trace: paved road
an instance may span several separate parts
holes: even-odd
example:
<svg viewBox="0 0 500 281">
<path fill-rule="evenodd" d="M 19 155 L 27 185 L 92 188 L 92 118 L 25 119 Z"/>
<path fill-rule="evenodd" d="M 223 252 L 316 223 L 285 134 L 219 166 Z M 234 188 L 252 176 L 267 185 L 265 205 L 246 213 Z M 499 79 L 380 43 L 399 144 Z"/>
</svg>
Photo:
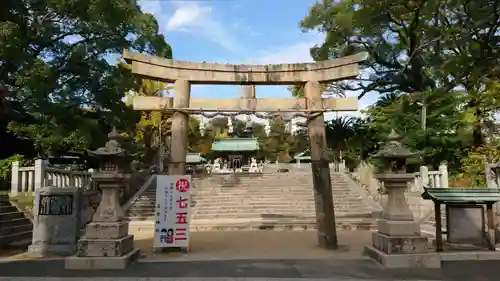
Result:
<svg viewBox="0 0 500 281">
<path fill-rule="evenodd" d="M 278 279 L 264 278 L 170 278 L 164 277 L 166 278 L 121 278 L 117 280 L 124 281 L 367 281 L 367 279 L 338 278 L 322 279 L 289 278 Z M 44 281 L 65 281 L 69 280 L 74 281 L 116 281 L 117 279 L 113 278 L 49 278 L 38 278 L 16 277 L 8 278 L 10 277 L 1 278 L 0 276 L 0 281 L 31 281 L 35 280 Z M 375 280 L 378 281 L 385 281 L 383 280 Z M 420 280 L 423 281 L 429 281 L 427 280 Z"/>
<path fill-rule="evenodd" d="M 244 277 L 246 281 L 257 280 L 270 280 L 278 277 L 280 281 L 289 280 L 330 280 L 359 281 L 364 280 L 405 281 L 430 280 L 463 281 L 495 281 L 500 280 L 500 268 L 498 261 L 464 262 L 446 263 L 442 270 L 393 269 L 387 271 L 371 260 L 347 259 L 310 260 L 259 260 L 202 261 L 178 262 L 146 262 L 137 263 L 125 270 L 117 271 L 69 271 L 63 269 L 63 261 L 59 260 L 45 261 L 13 261 L 0 263 L 0 275 L 7 278 L 0 278 L 0 281 L 7 280 L 29 281 L 36 280 L 54 281 L 77 280 L 97 280 L 96 277 L 109 277 L 103 280 L 146 280 L 151 281 L 156 280 L 198 281 L 208 280 L 237 280 Z M 59 277 L 62 279 L 46 278 L 32 278 L 35 277 Z M 8 277 L 25 277 L 23 278 L 10 278 Z M 155 277 L 159 279 L 150 279 Z"/>
</svg>

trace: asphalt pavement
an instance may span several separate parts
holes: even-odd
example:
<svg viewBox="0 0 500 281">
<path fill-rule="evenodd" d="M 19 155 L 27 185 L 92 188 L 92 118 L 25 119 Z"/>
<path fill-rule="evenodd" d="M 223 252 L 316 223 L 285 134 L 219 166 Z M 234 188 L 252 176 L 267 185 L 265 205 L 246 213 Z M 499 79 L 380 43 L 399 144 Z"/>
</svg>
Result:
<svg viewBox="0 0 500 281">
<path fill-rule="evenodd" d="M 341 259 L 301 260 L 297 259 L 275 260 L 259 260 L 252 260 L 182 261 L 172 262 L 164 261 L 138 262 L 123 270 L 76 271 L 64 269 L 64 260 L 30 260 L 4 261 L 0 262 L 0 281 L 9 280 L 25 281 L 42 280 L 48 281 L 83 280 L 100 280 L 98 278 L 106 278 L 101 281 L 110 280 L 138 280 L 158 281 L 165 280 L 174 281 L 247 280 L 277 280 L 281 281 L 296 280 L 304 280 L 313 281 L 317 280 L 348 281 L 368 280 L 379 281 L 418 281 L 442 280 L 451 281 L 495 281 L 500 280 L 500 267 L 498 261 L 459 261 L 443 263 L 443 269 L 385 269 L 370 259 Z"/>
</svg>

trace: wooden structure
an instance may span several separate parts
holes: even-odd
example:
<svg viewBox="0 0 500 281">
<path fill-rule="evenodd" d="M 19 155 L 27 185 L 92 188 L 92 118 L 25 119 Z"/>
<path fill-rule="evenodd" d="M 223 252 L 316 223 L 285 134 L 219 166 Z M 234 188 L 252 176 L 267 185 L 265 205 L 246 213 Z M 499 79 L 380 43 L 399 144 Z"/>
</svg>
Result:
<svg viewBox="0 0 500 281">
<path fill-rule="evenodd" d="M 240 168 L 248 164 L 251 157 L 255 157 L 259 148 L 259 144 L 257 138 L 232 138 L 228 139 L 221 139 L 217 140 L 212 143 L 211 153 L 212 157 L 217 158 L 222 158 L 228 162 L 230 169 L 235 168 Z"/>
<path fill-rule="evenodd" d="M 443 251 L 443 234 L 447 234 L 449 243 L 475 243 L 469 239 L 464 239 L 464 235 L 459 235 L 455 238 L 452 232 L 456 227 L 458 231 L 473 230 L 472 222 L 476 221 L 480 240 L 485 240 L 490 250 L 495 250 L 495 217 L 493 211 L 493 205 L 500 200 L 500 191 L 497 189 L 479 188 L 457 189 L 435 188 L 426 188 L 422 195 L 422 199 L 434 201 L 435 207 L 436 235 L 436 250 L 439 252 Z M 446 231 L 442 232 L 442 224 L 441 205 L 446 205 Z M 476 218 L 479 214 L 480 221 L 478 223 L 477 218 L 467 221 L 467 215 L 473 216 L 475 210 Z M 460 229 L 456 219 L 461 220 L 461 224 L 466 223 L 467 225 Z M 486 224 L 484 216 L 485 210 L 487 219 Z M 484 228 L 487 224 L 487 229 Z"/>
<path fill-rule="evenodd" d="M 185 170 L 186 154 L 188 142 L 187 135 L 188 115 L 203 112 L 238 112 L 244 114 L 250 114 L 258 112 L 297 112 L 308 113 L 308 134 L 311 145 L 311 155 L 314 179 L 314 195 L 317 213 L 318 244 L 324 248 L 337 248 L 337 242 L 329 166 L 326 154 L 326 143 L 323 111 L 354 111 L 358 109 L 356 97 L 344 99 L 322 99 L 320 84 L 352 78 L 359 74 L 359 64 L 368 58 L 366 52 L 333 60 L 311 63 L 262 65 L 240 65 L 190 62 L 177 61 L 125 51 L 123 55 L 125 60 L 131 64 L 132 73 L 144 78 L 175 83 L 173 98 L 157 97 L 136 97 L 133 102 L 134 109 L 149 111 L 158 110 L 173 111 L 171 146 L 176 148 L 171 150 L 169 172 L 173 174 L 183 174 Z M 223 84 L 246 85 L 243 98 L 190 98 L 190 84 Z M 257 99 L 251 85 L 304 85 L 305 98 Z"/>
</svg>

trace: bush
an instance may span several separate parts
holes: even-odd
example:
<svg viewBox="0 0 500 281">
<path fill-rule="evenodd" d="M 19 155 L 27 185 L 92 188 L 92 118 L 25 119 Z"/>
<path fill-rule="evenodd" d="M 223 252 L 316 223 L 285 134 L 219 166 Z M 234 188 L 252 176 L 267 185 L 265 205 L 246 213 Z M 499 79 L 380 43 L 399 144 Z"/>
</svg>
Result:
<svg viewBox="0 0 500 281">
<path fill-rule="evenodd" d="M 470 187 L 487 187 L 486 179 L 485 170 L 484 172 L 485 165 L 485 161 L 488 161 L 490 163 L 500 163 L 500 150 L 498 147 L 497 143 L 490 143 L 490 144 L 474 149 L 468 150 L 467 157 L 461 160 L 461 172 L 457 176 L 458 179 L 468 182 Z"/>
<path fill-rule="evenodd" d="M 0 190 L 2 190 L 9 189 L 10 181 L 10 173 L 12 168 L 12 164 L 16 161 L 20 161 L 21 165 L 23 165 L 28 161 L 24 159 L 24 156 L 17 154 L 13 155 L 8 158 L 0 160 Z"/>
</svg>

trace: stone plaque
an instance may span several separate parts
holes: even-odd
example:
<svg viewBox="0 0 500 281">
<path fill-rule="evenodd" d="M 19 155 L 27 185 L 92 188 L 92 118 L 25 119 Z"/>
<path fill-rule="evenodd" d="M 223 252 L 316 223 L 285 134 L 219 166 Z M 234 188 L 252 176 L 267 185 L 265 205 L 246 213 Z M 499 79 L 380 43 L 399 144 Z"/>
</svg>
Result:
<svg viewBox="0 0 500 281">
<path fill-rule="evenodd" d="M 39 202 L 40 202 L 38 212 L 39 215 L 47 215 L 51 216 L 56 215 L 71 215 L 73 212 L 73 206 L 74 194 L 57 194 L 55 195 L 40 195 Z"/>
<path fill-rule="evenodd" d="M 447 215 L 448 243 L 465 243 L 470 244 L 483 243 L 485 235 L 485 230 L 484 211 L 482 206 L 475 206 L 473 205 L 469 206 L 447 206 Z"/>
<path fill-rule="evenodd" d="M 80 206 L 81 194 L 81 190 L 77 188 L 65 188 L 45 187 L 36 190 L 35 198 L 32 245 L 29 248 L 29 252 L 35 255 L 42 256 L 60 255 L 62 256 L 73 255 L 76 251 L 76 247 L 79 236 Z"/>
</svg>

